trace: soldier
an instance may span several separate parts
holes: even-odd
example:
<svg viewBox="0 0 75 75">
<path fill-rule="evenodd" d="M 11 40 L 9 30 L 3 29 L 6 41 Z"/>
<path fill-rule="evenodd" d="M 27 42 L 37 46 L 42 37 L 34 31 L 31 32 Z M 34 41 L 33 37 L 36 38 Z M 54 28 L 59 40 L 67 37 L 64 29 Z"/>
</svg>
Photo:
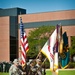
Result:
<svg viewBox="0 0 75 75">
<path fill-rule="evenodd" d="M 21 61 L 22 63 L 22 59 L 20 58 L 18 59 L 19 65 L 18 63 L 18 68 L 23 71 Z"/>
<path fill-rule="evenodd" d="M 9 62 L 5 62 L 5 72 L 9 72 L 9 69 L 11 65 L 9 67 Z"/>
<path fill-rule="evenodd" d="M 22 61 L 22 59 L 20 58 L 18 59 L 19 63 L 18 68 L 21 70 L 23 75 L 27 75 L 26 70 L 26 63 L 25 66 L 22 67 L 22 63 L 21 65 Z"/>
<path fill-rule="evenodd" d="M 0 63 L 1 67 L 1 72 L 3 72 L 3 62 Z"/>
<path fill-rule="evenodd" d="M 3 65 L 3 72 L 5 72 L 6 62 L 4 60 Z"/>
<path fill-rule="evenodd" d="M 37 72 L 36 75 L 42 75 L 42 70 L 41 65 L 41 61 L 42 60 L 38 59 L 36 61 Z"/>
<path fill-rule="evenodd" d="M 0 73 L 1 71 L 1 61 L 0 63 Z"/>
<path fill-rule="evenodd" d="M 37 68 L 35 66 L 35 61 L 31 61 L 29 65 L 27 67 L 28 71 L 28 75 L 35 75 L 37 70 Z"/>
<path fill-rule="evenodd" d="M 19 63 L 17 59 L 14 59 L 13 64 L 10 68 L 9 71 L 9 75 L 22 75 L 22 71 L 18 68 L 18 65 Z"/>
</svg>

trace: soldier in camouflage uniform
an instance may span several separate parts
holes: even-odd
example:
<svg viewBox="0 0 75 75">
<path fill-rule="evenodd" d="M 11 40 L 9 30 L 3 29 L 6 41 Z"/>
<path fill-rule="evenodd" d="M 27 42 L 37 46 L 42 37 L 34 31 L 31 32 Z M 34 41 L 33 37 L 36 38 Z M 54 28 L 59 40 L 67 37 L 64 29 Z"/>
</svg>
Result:
<svg viewBox="0 0 75 75">
<path fill-rule="evenodd" d="M 10 68 L 9 71 L 9 75 L 22 75 L 22 71 L 17 67 L 19 63 L 17 59 L 14 59 L 13 64 Z"/>
<path fill-rule="evenodd" d="M 34 75 L 42 75 L 42 70 L 41 63 L 42 63 L 40 59 L 37 59 L 36 61 L 37 73 Z"/>
<path fill-rule="evenodd" d="M 31 61 L 29 65 L 27 67 L 28 71 L 28 75 L 35 75 L 37 70 L 36 66 L 35 65 L 35 61 Z"/>
</svg>

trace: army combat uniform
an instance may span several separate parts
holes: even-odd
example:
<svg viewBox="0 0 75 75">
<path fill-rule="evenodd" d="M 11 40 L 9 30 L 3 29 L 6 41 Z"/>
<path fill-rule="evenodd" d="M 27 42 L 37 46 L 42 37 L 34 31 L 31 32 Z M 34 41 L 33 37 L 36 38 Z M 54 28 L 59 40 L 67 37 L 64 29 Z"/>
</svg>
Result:
<svg viewBox="0 0 75 75">
<path fill-rule="evenodd" d="M 22 71 L 14 65 L 12 65 L 9 70 L 9 75 L 22 75 Z"/>
</svg>

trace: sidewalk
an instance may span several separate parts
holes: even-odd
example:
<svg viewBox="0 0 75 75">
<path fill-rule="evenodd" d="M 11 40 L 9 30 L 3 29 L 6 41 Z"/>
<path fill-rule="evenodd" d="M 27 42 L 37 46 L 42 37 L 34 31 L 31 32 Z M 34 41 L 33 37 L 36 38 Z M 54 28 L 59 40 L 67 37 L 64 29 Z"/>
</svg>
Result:
<svg viewBox="0 0 75 75">
<path fill-rule="evenodd" d="M 59 69 L 59 71 L 62 70 L 75 70 L 75 68 L 71 69 Z M 46 71 L 50 71 L 50 69 L 46 69 Z"/>
</svg>

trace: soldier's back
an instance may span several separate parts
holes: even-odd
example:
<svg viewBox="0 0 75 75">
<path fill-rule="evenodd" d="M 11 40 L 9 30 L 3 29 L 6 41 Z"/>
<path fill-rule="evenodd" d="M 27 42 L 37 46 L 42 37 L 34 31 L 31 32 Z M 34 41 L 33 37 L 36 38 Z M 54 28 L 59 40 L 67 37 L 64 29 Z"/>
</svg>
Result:
<svg viewBox="0 0 75 75">
<path fill-rule="evenodd" d="M 14 65 L 12 65 L 9 70 L 9 75 L 21 75 L 21 73 L 19 69 Z"/>
</svg>

